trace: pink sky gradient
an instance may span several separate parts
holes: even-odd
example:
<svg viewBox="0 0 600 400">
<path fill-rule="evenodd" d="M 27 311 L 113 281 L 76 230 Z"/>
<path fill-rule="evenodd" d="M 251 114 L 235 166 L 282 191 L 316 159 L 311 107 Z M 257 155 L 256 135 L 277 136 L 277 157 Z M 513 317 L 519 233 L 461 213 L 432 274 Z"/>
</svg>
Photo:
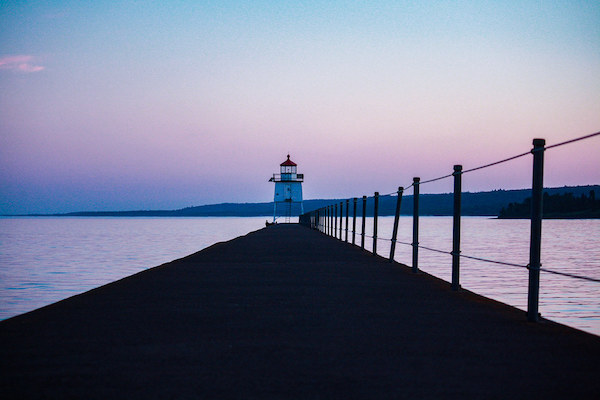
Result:
<svg viewBox="0 0 600 400">
<path fill-rule="evenodd" d="M 380 1 L 368 2 L 318 1 L 310 3 L 224 1 L 212 4 L 190 2 L 144 5 L 134 1 L 85 3 L 61 1 L 43 5 L 8 2 L 0 6 L 0 38 L 3 52 L 0 75 L 0 213 L 64 212 L 81 210 L 170 209 L 210 203 L 272 201 L 273 187 L 267 180 L 289 152 L 305 177 L 305 198 L 347 197 L 390 192 L 420 176 L 423 180 L 451 173 L 454 163 L 471 168 L 530 150 L 533 137 L 543 137 L 549 144 L 600 131 L 600 5 L 592 2 L 438 2 Z M 546 186 L 600 184 L 600 138 L 547 151 Z M 531 159 L 527 158 L 464 176 L 464 189 L 471 191 L 529 187 Z M 421 188 L 430 193 L 451 191 L 450 179 Z"/>
</svg>

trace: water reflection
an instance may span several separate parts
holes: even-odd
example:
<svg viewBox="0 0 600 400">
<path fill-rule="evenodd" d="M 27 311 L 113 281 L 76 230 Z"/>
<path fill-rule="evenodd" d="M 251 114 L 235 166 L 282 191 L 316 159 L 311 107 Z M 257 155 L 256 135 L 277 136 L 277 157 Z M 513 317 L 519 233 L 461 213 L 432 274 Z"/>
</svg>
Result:
<svg viewBox="0 0 600 400">
<path fill-rule="evenodd" d="M 542 264 L 544 268 L 600 279 L 600 220 L 544 220 L 542 232 Z M 546 318 L 600 335 L 600 284 L 542 272 L 540 280 L 540 312 Z M 461 254 L 527 266 L 529 257 L 529 220 L 501 220 L 484 217 L 463 217 L 461 224 Z M 525 310 L 527 306 L 528 269 L 506 266 L 461 258 L 460 281 L 461 287 Z M 420 245 L 450 252 L 452 248 L 452 217 L 420 217 Z M 451 281 L 451 255 L 419 249 L 419 268 L 447 281 Z M 412 243 L 412 217 L 401 216 L 398 233 L 398 241 Z M 378 238 L 390 239 L 392 235 L 393 217 L 379 217 Z M 412 261 L 412 246 L 397 244 L 394 260 L 410 265 Z M 390 240 L 378 240 L 378 254 L 389 257 Z M 373 220 L 368 218 L 365 231 L 368 236 L 373 234 Z M 372 239 L 366 237 L 365 248 L 372 250 Z"/>
<path fill-rule="evenodd" d="M 263 227 L 265 217 L 251 218 L 0 218 L 0 319 L 22 313 L 189 254 L 219 241 L 224 241 Z M 546 268 L 600 279 L 600 220 L 547 220 L 543 222 L 542 265 Z M 540 311 L 544 317 L 600 335 L 600 284 L 546 273 L 541 274 Z M 482 217 L 464 217 L 462 221 L 462 253 L 521 265 L 528 264 L 529 221 L 524 220 L 499 220 Z M 493 264 L 461 258 L 461 284 L 464 288 L 526 310 L 528 273 L 526 269 Z M 450 252 L 452 245 L 452 217 L 420 217 L 420 245 Z M 419 268 L 448 281 L 451 277 L 451 259 L 449 255 L 419 249 Z M 407 243 L 412 242 L 412 218 L 402 216 L 397 240 Z M 412 246 L 397 244 L 395 257 L 397 261 L 410 265 L 412 258 Z M 380 238 L 391 238 L 394 217 L 380 217 L 378 230 Z M 389 257 L 390 240 L 379 240 L 377 253 Z M 371 236 L 373 231 L 372 219 L 367 219 L 366 233 Z M 365 248 L 372 250 L 372 239 L 366 237 Z M 356 236 L 356 243 L 360 245 L 360 236 Z M 360 232 L 360 220 L 356 225 Z"/>
<path fill-rule="evenodd" d="M 23 313 L 127 276 L 148 268 L 185 256 L 217 242 L 227 240 L 260 228 L 264 225 L 265 217 L 255 218 L 0 218 L 0 319 Z"/>
</svg>

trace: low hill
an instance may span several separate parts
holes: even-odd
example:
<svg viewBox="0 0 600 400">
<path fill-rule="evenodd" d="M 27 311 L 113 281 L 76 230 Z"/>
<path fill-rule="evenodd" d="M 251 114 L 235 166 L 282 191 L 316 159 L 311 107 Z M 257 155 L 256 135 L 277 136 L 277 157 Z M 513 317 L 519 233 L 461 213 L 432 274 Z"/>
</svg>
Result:
<svg viewBox="0 0 600 400">
<path fill-rule="evenodd" d="M 196 206 L 173 210 L 101 211 L 103 212 L 89 211 L 75 212 L 63 214 L 43 214 L 45 216 L 128 217 L 160 217 L 233 216 L 243 217 L 256 216 L 273 216 L 273 201 L 263 203 L 226 203 Z M 462 215 L 469 216 L 498 216 L 502 208 L 506 207 L 511 203 L 523 203 L 526 198 L 531 196 L 531 189 L 520 189 L 516 190 L 498 190 L 483 192 L 462 192 Z M 453 193 L 447 193 L 443 194 L 421 194 L 419 201 L 420 215 L 426 216 L 431 215 L 440 216 L 453 215 Z M 551 195 L 570 193 L 577 197 L 588 193 L 592 190 L 600 194 L 600 185 L 588 185 L 586 186 L 567 186 L 556 188 L 546 188 L 544 191 Z M 345 203 L 345 199 L 313 199 L 304 201 L 304 211 L 308 212 L 332 204 Z M 396 196 L 380 196 L 379 215 L 394 215 L 396 204 Z M 401 215 L 412 215 L 413 203 L 413 195 L 407 195 L 402 198 Z M 367 202 L 367 215 L 373 215 L 373 197 L 368 197 Z M 358 216 L 362 214 L 362 199 L 358 198 L 357 205 Z M 294 207 L 292 214 L 297 216 L 300 212 L 299 207 Z M 28 216 L 41 216 L 42 214 L 31 214 Z"/>
<path fill-rule="evenodd" d="M 574 196 L 573 193 L 564 193 L 550 194 L 544 191 L 543 200 L 543 217 L 547 219 L 570 219 L 593 218 L 600 218 L 600 199 L 596 199 L 595 190 L 590 190 L 589 196 L 584 193 L 579 196 Z M 509 203 L 507 207 L 503 207 L 499 214 L 499 218 L 504 219 L 510 219 L 529 218 L 531 207 L 531 197 L 527 197 L 522 203 Z"/>
</svg>

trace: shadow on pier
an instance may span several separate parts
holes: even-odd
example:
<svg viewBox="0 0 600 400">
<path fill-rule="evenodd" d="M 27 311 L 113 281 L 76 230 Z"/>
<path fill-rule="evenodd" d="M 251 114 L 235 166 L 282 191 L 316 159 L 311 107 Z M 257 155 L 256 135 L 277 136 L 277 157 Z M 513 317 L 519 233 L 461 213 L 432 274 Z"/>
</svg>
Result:
<svg viewBox="0 0 600 400">
<path fill-rule="evenodd" d="M 4 398 L 322 398 L 593 398 L 600 394 L 600 338 L 548 321 L 526 322 L 524 312 L 466 291 L 451 292 L 449 284 L 423 273 L 413 274 L 408 268 L 298 225 L 276 225 L 210 248 L 38 310 L 0 322 L 0 357 L 4 369 L 0 379 L 0 390 Z"/>
</svg>

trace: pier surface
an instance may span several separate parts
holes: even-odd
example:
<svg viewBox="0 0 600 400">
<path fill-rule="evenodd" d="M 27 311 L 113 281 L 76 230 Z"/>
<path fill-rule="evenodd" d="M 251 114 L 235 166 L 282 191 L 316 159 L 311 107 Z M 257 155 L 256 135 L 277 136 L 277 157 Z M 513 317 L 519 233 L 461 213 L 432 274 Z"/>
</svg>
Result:
<svg viewBox="0 0 600 400">
<path fill-rule="evenodd" d="M 424 273 L 412 274 L 408 268 L 298 225 L 277 225 L 213 246 L 189 256 L 9 320 L 0 322 L 0 392 L 3 398 L 154 398 L 275 399 L 400 398 L 600 398 L 600 338 L 548 321 L 527 323 L 524 312 L 466 291 L 450 292 L 449 284 Z"/>
</svg>

